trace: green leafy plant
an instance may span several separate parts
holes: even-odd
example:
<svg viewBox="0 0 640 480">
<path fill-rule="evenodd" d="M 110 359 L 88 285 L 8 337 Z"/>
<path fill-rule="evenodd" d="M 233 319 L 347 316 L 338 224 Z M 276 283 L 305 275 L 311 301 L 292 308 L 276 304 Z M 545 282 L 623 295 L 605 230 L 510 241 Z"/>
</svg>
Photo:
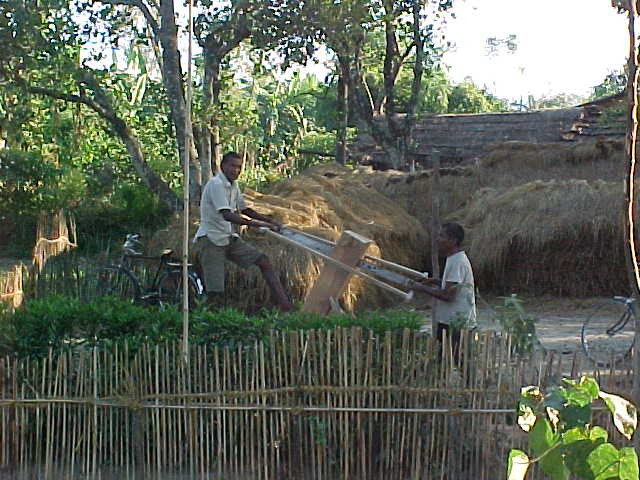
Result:
<svg viewBox="0 0 640 480">
<path fill-rule="evenodd" d="M 496 308 L 496 318 L 503 330 L 513 336 L 514 348 L 517 353 L 527 353 L 532 351 L 535 346 L 539 343 L 535 330 L 536 318 L 526 313 L 523 305 L 523 301 L 515 294 L 501 298 L 504 303 Z"/>
<path fill-rule="evenodd" d="M 160 309 L 134 305 L 125 300 L 111 297 L 99 297 L 92 301 L 53 295 L 45 298 L 32 300 L 13 312 L 0 312 L 0 348 L 21 357 L 41 357 L 46 355 L 51 348 L 55 352 L 91 348 L 106 349 L 117 343 L 126 342 L 131 352 L 144 343 L 150 345 L 180 339 L 182 335 L 182 312 L 173 308 Z M 266 340 L 271 329 L 292 330 L 328 329 L 358 326 L 380 335 L 389 330 L 418 329 L 421 319 L 417 313 L 405 311 L 371 311 L 359 313 L 356 317 L 347 314 L 324 316 L 298 312 L 285 314 L 265 310 L 258 315 L 249 315 L 232 308 L 223 308 L 213 311 L 199 307 L 190 313 L 190 341 L 195 344 L 225 347 L 233 347 Z"/>
<path fill-rule="evenodd" d="M 508 459 L 508 480 L 523 480 L 531 463 L 538 463 L 543 471 L 555 480 L 566 480 L 572 474 L 581 479 L 590 480 L 603 480 L 607 479 L 638 480 L 638 459 L 635 450 L 630 447 L 617 448 L 608 441 L 608 434 L 602 427 L 591 424 L 591 405 L 601 399 L 612 414 L 615 427 L 625 438 L 630 439 L 637 426 L 637 412 L 635 406 L 621 397 L 600 390 L 598 383 L 592 378 L 584 376 L 577 380 L 563 379 L 563 385 L 544 392 L 537 386 L 530 386 L 522 389 L 518 410 L 518 424 L 528 434 L 530 451 L 533 457 L 520 450 L 511 449 Z"/>
</svg>

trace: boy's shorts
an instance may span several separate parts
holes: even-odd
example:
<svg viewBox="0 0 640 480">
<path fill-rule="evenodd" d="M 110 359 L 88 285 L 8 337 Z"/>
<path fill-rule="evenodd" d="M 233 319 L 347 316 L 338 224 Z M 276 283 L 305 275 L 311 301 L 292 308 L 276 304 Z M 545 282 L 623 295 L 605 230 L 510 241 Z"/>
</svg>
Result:
<svg viewBox="0 0 640 480">
<path fill-rule="evenodd" d="M 264 254 L 261 251 L 237 237 L 231 237 L 229 245 L 225 246 L 218 246 L 214 244 L 205 236 L 201 236 L 196 241 L 194 249 L 194 255 L 202 270 L 205 284 L 205 288 L 207 293 L 211 292 L 220 293 L 224 292 L 225 278 L 225 260 L 229 260 L 243 268 L 247 268 L 255 264 L 258 259 Z"/>
</svg>

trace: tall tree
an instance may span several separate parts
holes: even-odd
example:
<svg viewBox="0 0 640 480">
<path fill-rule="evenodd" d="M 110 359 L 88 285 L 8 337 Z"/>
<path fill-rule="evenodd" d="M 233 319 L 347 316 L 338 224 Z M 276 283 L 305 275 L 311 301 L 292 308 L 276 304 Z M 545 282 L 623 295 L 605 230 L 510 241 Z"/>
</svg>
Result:
<svg viewBox="0 0 640 480">
<path fill-rule="evenodd" d="M 269 0 L 267 11 L 271 14 L 263 16 L 270 23 L 262 29 L 261 43 L 278 52 L 282 56 L 284 68 L 294 62 L 305 63 L 311 58 L 319 45 L 323 45 L 335 55 L 338 84 L 336 147 L 336 157 L 338 162 L 345 163 L 347 156 L 347 128 L 350 117 L 349 113 L 350 99 L 354 90 L 355 73 L 366 34 L 367 25 L 371 23 L 370 2 L 361 0 L 313 0 L 305 2 L 298 0 Z"/>
<path fill-rule="evenodd" d="M 6 42 L 0 52 L 0 81 L 6 89 L 29 95 L 42 95 L 63 101 L 86 106 L 99 115 L 126 146 L 132 163 L 141 178 L 151 190 L 171 208 L 179 208 L 181 202 L 165 181 L 160 178 L 147 163 L 141 146 L 136 136 L 113 106 L 113 100 L 100 84 L 99 77 L 93 70 L 78 63 L 81 40 L 77 25 L 72 21 L 72 6 L 63 1 L 14 1 L 8 0 L 1 5 L 3 22 L 0 29 L 0 34 Z"/>
<path fill-rule="evenodd" d="M 202 115 L 196 122 L 196 131 L 204 181 L 208 180 L 212 173 L 212 165 L 218 165 L 221 159 L 221 151 L 220 126 L 221 112 L 222 68 L 224 63 L 232 52 L 240 46 L 243 41 L 249 38 L 252 17 L 256 9 L 251 1 L 234 1 L 223 8 L 216 8 L 199 14 L 195 23 L 195 32 L 197 40 L 203 51 L 204 66 Z"/>
</svg>

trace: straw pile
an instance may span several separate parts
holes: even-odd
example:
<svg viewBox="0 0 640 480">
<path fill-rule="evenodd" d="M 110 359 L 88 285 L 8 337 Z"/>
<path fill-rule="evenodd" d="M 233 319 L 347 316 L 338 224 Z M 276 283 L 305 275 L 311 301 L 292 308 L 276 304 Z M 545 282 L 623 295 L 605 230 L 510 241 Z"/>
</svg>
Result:
<svg viewBox="0 0 640 480">
<path fill-rule="evenodd" d="M 624 241 L 622 217 L 624 208 L 624 143 L 620 140 L 597 139 L 591 142 L 533 144 L 521 142 L 506 142 L 493 144 L 487 156 L 468 166 L 442 169 L 437 195 L 440 203 L 440 217 L 442 221 L 459 221 L 467 231 L 466 245 L 476 274 L 476 283 L 482 291 L 585 296 L 628 292 L 624 252 Z M 418 218 L 428 231 L 431 219 L 433 178 L 430 170 L 413 174 L 394 172 L 375 172 L 361 167 L 358 172 L 364 181 Z"/>
<path fill-rule="evenodd" d="M 591 142 L 532 144 L 520 142 L 505 142 L 492 145 L 489 154 L 472 165 L 443 168 L 437 190 L 441 221 L 459 221 L 467 231 L 466 248 L 474 267 L 478 287 L 485 292 L 584 296 L 628 293 L 622 217 L 624 210 L 624 146 L 622 141 L 597 139 Z M 412 174 L 389 171 L 376 173 L 366 166 L 351 170 L 333 164 L 313 167 L 302 175 L 279 183 L 272 188 L 269 195 L 247 192 L 246 197 L 254 202 L 257 210 L 272 214 L 285 223 L 335 240 L 341 231 L 350 229 L 374 240 L 383 258 L 422 270 L 429 269 L 433 178 L 431 170 Z M 318 262 L 291 248 L 256 239 L 256 243 L 270 255 L 296 299 L 302 299 L 318 273 Z M 256 273 L 231 270 L 230 295 L 244 295 L 262 301 L 269 297 Z M 353 281 L 343 303 L 348 307 L 361 306 L 374 307 L 388 304 L 387 299 Z"/>
<path fill-rule="evenodd" d="M 363 184 L 358 175 L 339 165 L 331 164 L 311 168 L 300 175 L 274 185 L 268 195 L 244 189 L 245 198 L 254 209 L 262 213 L 272 215 L 284 224 L 336 242 L 342 231 L 350 230 L 375 241 L 368 253 L 398 263 L 412 267 L 423 266 L 426 234 L 420 222 L 372 188 Z M 276 267 L 285 286 L 294 300 L 302 300 L 319 274 L 323 262 L 303 251 L 248 229 L 244 238 L 266 253 Z M 226 293 L 228 304 L 242 308 L 254 308 L 269 304 L 269 293 L 257 268 L 243 270 L 228 262 L 227 269 Z M 353 278 L 340 301 L 345 309 L 383 307 L 397 302 L 396 298 L 358 278 Z M 180 251 L 181 223 L 179 218 L 168 228 L 156 234 L 151 245 L 154 249 L 169 248 Z M 191 239 L 197 227 L 197 212 L 191 220 Z"/>
<path fill-rule="evenodd" d="M 474 265 L 477 283 L 483 289 L 499 293 L 526 292 L 532 294 L 552 294 L 562 296 L 579 296 L 629 293 L 625 267 L 623 220 L 624 201 L 622 182 L 574 180 L 553 180 L 549 181 L 536 181 L 505 189 L 482 189 L 475 194 L 469 208 L 459 213 L 468 232 L 467 250 Z"/>
</svg>

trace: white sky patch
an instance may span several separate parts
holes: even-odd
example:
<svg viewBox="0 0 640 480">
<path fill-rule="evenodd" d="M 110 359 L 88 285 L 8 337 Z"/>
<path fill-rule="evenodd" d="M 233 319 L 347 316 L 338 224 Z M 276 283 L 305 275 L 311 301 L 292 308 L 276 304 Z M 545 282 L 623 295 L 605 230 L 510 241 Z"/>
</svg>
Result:
<svg viewBox="0 0 640 480">
<path fill-rule="evenodd" d="M 621 70 L 626 60 L 628 49 L 627 17 L 616 13 L 608 0 L 470 0 L 463 0 L 455 6 L 456 19 L 450 21 L 447 31 L 447 39 L 455 43 L 454 50 L 446 54 L 445 61 L 450 67 L 450 75 L 454 81 L 459 82 L 470 76 L 478 86 L 486 86 L 490 92 L 502 98 L 517 99 L 532 95 L 536 98 L 562 93 L 586 95 L 613 70 Z M 505 38 L 510 34 L 517 35 L 518 48 L 514 54 L 502 53 L 498 56 L 487 56 L 486 41 L 489 37 Z"/>
</svg>

